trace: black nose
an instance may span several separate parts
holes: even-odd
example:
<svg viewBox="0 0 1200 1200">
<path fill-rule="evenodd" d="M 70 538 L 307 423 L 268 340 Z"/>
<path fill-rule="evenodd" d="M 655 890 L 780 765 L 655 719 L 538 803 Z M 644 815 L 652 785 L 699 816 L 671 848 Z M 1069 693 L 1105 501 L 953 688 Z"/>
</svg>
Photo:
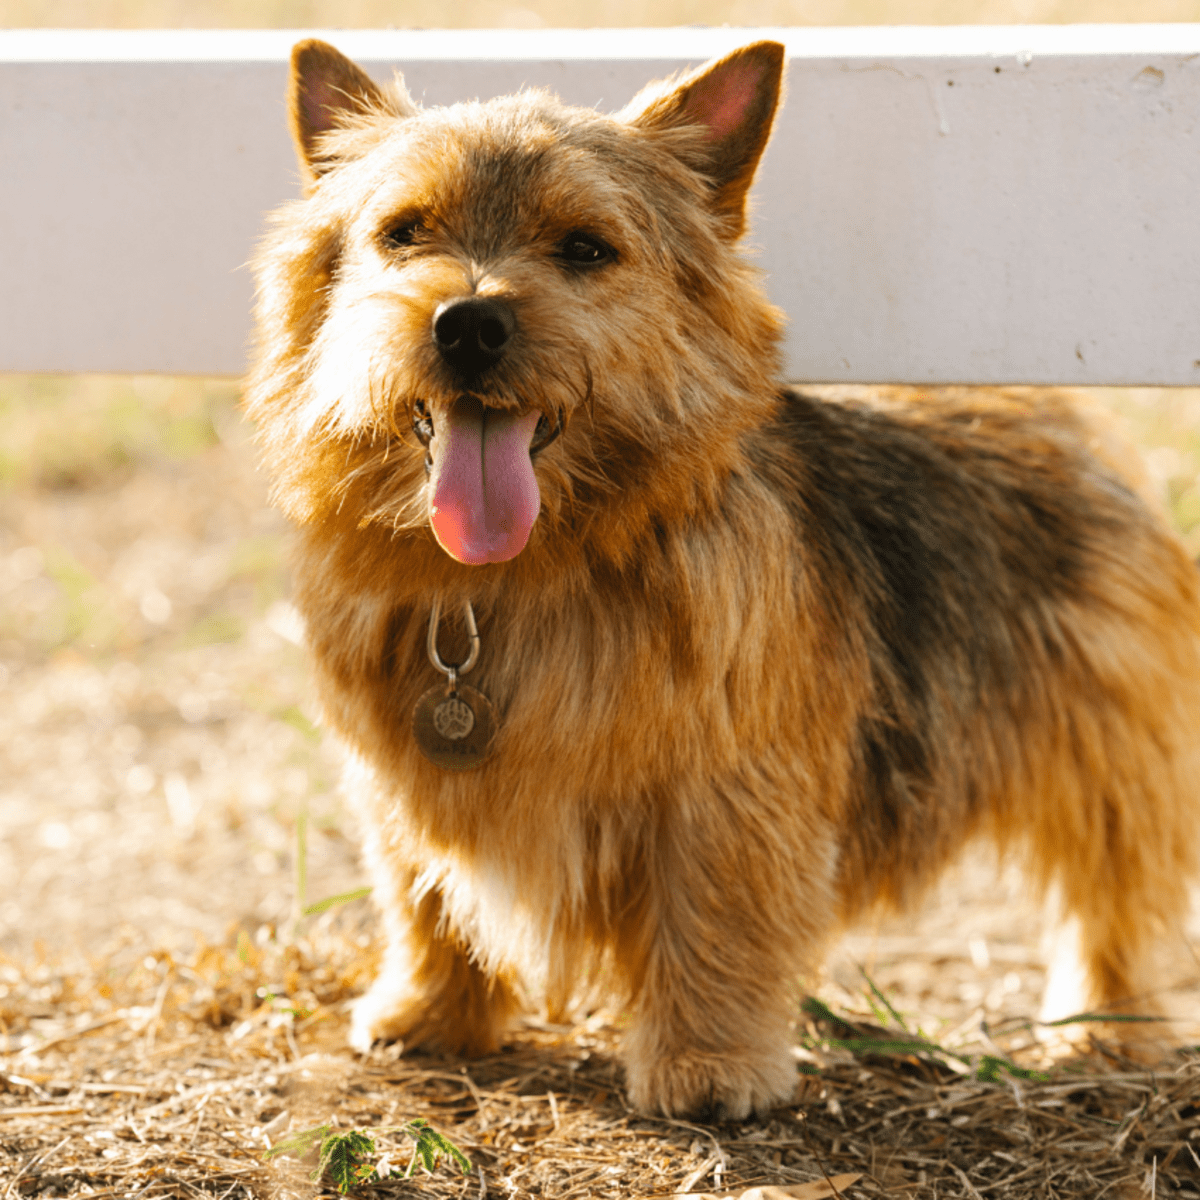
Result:
<svg viewBox="0 0 1200 1200">
<path fill-rule="evenodd" d="M 433 340 L 444 360 L 457 371 L 466 376 L 472 376 L 497 362 L 504 354 L 516 330 L 516 320 L 510 305 L 497 298 L 463 297 L 447 301 L 438 306 L 433 319 Z"/>
</svg>

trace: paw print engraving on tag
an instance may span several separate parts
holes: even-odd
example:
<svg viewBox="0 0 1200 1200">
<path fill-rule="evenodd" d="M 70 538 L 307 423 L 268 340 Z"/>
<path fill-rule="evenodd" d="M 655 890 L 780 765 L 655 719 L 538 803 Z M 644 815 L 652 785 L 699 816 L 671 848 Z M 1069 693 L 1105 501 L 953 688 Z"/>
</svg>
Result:
<svg viewBox="0 0 1200 1200">
<path fill-rule="evenodd" d="M 433 722 L 438 734 L 449 740 L 459 740 L 470 734 L 475 724 L 475 715 L 472 709 L 457 696 L 451 696 L 438 705 L 433 711 Z"/>
</svg>

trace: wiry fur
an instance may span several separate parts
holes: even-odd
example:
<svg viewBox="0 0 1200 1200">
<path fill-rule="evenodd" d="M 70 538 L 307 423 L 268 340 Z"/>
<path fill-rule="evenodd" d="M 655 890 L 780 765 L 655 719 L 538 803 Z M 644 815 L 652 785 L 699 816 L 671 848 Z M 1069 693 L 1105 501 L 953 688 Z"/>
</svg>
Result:
<svg viewBox="0 0 1200 1200">
<path fill-rule="evenodd" d="M 259 257 L 261 353 L 248 392 L 279 503 L 301 526 L 295 579 L 329 725 L 355 752 L 351 781 L 390 946 L 380 979 L 356 1010 L 355 1043 L 392 1038 L 475 1054 L 495 1047 L 523 985 L 561 1006 L 584 980 L 600 981 L 633 1015 L 625 1046 L 631 1100 L 643 1109 L 741 1116 L 789 1097 L 794 1083 L 787 1033 L 794 985 L 834 930 L 876 904 L 909 901 L 970 836 L 985 833 L 1022 856 L 1079 921 L 1093 1008 L 1147 1010 L 1154 985 L 1145 961 L 1154 933 L 1179 919 L 1197 863 L 1195 744 L 1200 705 L 1200 609 L 1195 568 L 1160 520 L 1092 447 L 1093 434 L 1066 396 L 887 393 L 839 403 L 792 393 L 778 383 L 780 318 L 737 248 L 747 189 L 774 116 L 782 52 L 764 42 L 643 96 L 615 118 L 564 106 L 542 92 L 419 112 L 401 90 L 379 89 L 327 47 L 306 42 L 295 56 L 292 115 L 311 194 L 281 211 Z M 431 315 L 443 299 L 472 294 L 505 298 L 520 328 L 512 348 L 473 388 L 486 405 L 563 415 L 566 432 L 536 460 L 543 507 L 526 548 L 509 562 L 465 567 L 439 548 L 429 528 L 423 451 L 409 427 L 417 400 L 437 414 L 459 394 L 430 340 Z M 417 698 L 440 680 L 426 659 L 425 635 L 433 599 L 443 602 L 443 657 L 465 657 L 461 601 L 474 604 L 483 650 L 470 682 L 489 695 L 502 720 L 494 756 L 477 770 L 447 774 L 420 756 L 409 728 Z M 555 249 L 572 230 L 589 230 L 615 249 L 615 260 L 585 271 L 563 265 Z M 415 220 L 422 232 L 412 248 L 389 247 L 386 231 Z"/>
</svg>

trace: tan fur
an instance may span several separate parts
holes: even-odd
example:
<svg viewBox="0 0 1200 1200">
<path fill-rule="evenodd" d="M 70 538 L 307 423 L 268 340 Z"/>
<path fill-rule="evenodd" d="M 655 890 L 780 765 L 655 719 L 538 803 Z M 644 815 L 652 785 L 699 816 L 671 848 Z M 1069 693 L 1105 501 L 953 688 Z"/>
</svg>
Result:
<svg viewBox="0 0 1200 1200">
<path fill-rule="evenodd" d="M 884 391 L 832 399 L 792 394 L 778 383 L 780 318 L 737 248 L 749 185 L 775 113 L 783 51 L 762 42 L 643 95 L 615 118 L 564 106 L 542 92 L 419 112 L 401 89 L 381 89 L 329 47 L 304 42 L 294 54 L 291 118 L 311 192 L 280 212 L 258 259 L 260 354 L 247 396 L 281 505 L 301 526 L 295 580 L 329 724 L 355 755 L 348 785 L 358 807 L 390 947 L 378 982 L 356 1009 L 355 1044 L 386 1038 L 477 1054 L 495 1047 L 523 990 L 559 1009 L 584 986 L 599 986 L 632 1013 L 625 1049 L 631 1100 L 643 1109 L 737 1117 L 788 1099 L 795 1083 L 788 1036 L 796 986 L 836 930 L 875 905 L 909 902 L 969 837 L 985 833 L 1024 859 L 1076 920 L 1094 1008 L 1145 1011 L 1153 1002 L 1145 956 L 1155 933 L 1179 920 L 1196 867 L 1195 732 L 1200 711 L 1200 607 L 1197 573 L 1163 523 L 1114 471 L 1115 455 L 1064 394 Z M 542 507 L 525 548 L 509 560 L 468 567 L 443 550 L 431 533 L 424 450 L 410 425 L 423 404 L 437 430 L 464 393 L 498 413 L 537 411 L 566 428 L 535 460 Z M 493 756 L 475 771 L 445 772 L 420 756 L 409 723 L 419 696 L 440 682 L 425 653 L 433 600 L 442 601 L 442 657 L 466 657 L 461 602 L 473 603 L 483 650 L 469 681 L 491 698 L 501 722 Z M 439 304 L 462 297 L 494 298 L 515 314 L 516 334 L 496 363 L 464 380 L 448 369 L 430 333 Z M 569 260 L 578 232 L 612 251 L 595 266 Z"/>
</svg>

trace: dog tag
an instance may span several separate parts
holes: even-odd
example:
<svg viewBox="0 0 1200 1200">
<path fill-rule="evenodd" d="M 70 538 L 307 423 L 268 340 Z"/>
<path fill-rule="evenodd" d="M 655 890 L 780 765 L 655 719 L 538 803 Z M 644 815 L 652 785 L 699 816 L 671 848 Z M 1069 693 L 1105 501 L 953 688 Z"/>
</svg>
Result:
<svg viewBox="0 0 1200 1200">
<path fill-rule="evenodd" d="M 468 770 L 480 765 L 490 754 L 496 727 L 496 721 L 491 703 L 481 692 L 469 686 L 459 684 L 450 690 L 443 684 L 432 688 L 420 698 L 414 711 L 412 723 L 413 735 L 422 754 L 437 766 L 451 770 Z"/>
</svg>

